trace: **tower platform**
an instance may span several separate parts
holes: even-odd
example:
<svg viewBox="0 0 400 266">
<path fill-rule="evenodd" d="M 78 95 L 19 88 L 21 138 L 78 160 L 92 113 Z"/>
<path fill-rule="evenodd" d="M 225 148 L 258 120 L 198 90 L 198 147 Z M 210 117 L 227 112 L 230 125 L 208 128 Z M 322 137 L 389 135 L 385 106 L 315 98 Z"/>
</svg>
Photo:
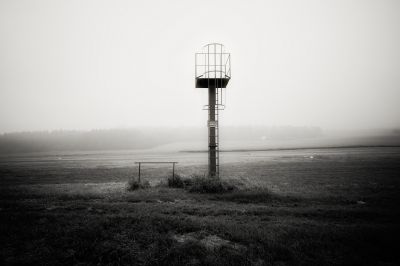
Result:
<svg viewBox="0 0 400 266">
<path fill-rule="evenodd" d="M 230 77 L 220 78 L 203 78 L 197 77 L 196 80 L 196 88 L 207 88 L 211 87 L 220 88 L 226 88 L 230 79 Z"/>
</svg>

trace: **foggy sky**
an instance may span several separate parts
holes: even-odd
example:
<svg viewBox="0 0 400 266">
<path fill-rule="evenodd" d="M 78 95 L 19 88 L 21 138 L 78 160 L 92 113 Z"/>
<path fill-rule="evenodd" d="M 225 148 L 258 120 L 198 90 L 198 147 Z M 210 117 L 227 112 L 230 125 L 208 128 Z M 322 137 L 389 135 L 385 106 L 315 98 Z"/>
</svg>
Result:
<svg viewBox="0 0 400 266">
<path fill-rule="evenodd" d="M 194 89 L 194 53 L 200 51 L 202 46 L 211 42 L 223 43 L 232 56 L 232 79 L 226 90 L 227 109 L 221 114 L 221 125 L 314 126 L 331 129 L 400 128 L 400 1 L 375 0 L 287 1 L 148 1 L 114 1 L 0 0 L 0 132 L 31 130 L 80 129 L 150 126 L 206 126 L 207 113 L 201 109 L 206 102 L 206 90 Z"/>
</svg>

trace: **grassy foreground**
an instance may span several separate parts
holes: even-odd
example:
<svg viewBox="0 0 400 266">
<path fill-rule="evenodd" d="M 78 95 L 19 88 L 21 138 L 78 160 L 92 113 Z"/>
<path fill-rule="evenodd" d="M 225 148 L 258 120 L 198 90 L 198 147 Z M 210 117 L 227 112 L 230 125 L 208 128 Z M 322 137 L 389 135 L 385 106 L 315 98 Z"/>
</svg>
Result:
<svg viewBox="0 0 400 266">
<path fill-rule="evenodd" d="M 352 152 L 346 150 L 323 152 L 310 156 L 284 154 L 278 157 L 246 157 L 252 160 L 223 164 L 224 181 L 239 188 L 225 193 L 220 188 L 211 193 L 199 193 L 208 190 L 207 185 L 200 182 L 175 182 L 176 189 L 157 184 L 171 169 L 156 168 L 153 172 L 146 168 L 144 179 L 152 187 L 127 191 L 128 180 L 138 171 L 135 167 L 115 167 L 109 162 L 93 165 L 93 161 L 23 158 L 14 161 L 7 159 L 0 161 L 0 265 L 400 265 L 400 254 L 397 249 L 400 236 L 400 149 L 362 149 Z M 181 164 L 178 173 L 188 176 L 203 166 Z"/>
<path fill-rule="evenodd" d="M 244 189 L 228 193 L 208 194 L 191 193 L 185 190 L 160 186 L 128 192 L 124 182 L 110 183 L 33 185 L 1 187 L 0 229 L 1 243 L 0 264 L 5 265 L 155 265 L 364 265 L 395 265 L 400 263 L 396 245 L 400 236 L 398 201 L 381 204 L 380 200 L 356 201 L 330 197 L 308 198 L 276 194 L 264 189 Z"/>
</svg>

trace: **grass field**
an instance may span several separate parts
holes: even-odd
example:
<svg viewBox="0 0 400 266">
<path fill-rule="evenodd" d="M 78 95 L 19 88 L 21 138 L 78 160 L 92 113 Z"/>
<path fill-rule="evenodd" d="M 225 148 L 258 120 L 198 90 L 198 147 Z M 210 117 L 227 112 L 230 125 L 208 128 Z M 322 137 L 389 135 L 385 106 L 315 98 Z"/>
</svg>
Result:
<svg viewBox="0 0 400 266">
<path fill-rule="evenodd" d="M 0 217 L 1 265 L 255 265 L 400 265 L 399 244 L 400 235 L 400 148 L 378 148 L 325 149 L 223 153 L 221 170 L 224 181 L 235 185 L 238 189 L 232 192 L 213 194 L 191 193 L 184 189 L 170 188 L 165 185 L 170 169 L 166 167 L 148 167 L 143 170 L 143 178 L 150 182 L 151 188 L 127 192 L 127 181 L 137 174 L 134 160 L 179 160 L 177 172 L 189 179 L 193 174 L 202 175 L 206 169 L 204 153 L 181 153 L 160 155 L 116 153 L 109 154 L 23 155 L 0 158 Z"/>
</svg>

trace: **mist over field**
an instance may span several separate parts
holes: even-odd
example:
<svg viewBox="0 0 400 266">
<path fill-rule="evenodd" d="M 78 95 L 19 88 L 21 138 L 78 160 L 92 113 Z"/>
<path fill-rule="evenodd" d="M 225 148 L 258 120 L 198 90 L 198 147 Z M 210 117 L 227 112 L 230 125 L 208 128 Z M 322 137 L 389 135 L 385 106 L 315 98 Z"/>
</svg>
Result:
<svg viewBox="0 0 400 266">
<path fill-rule="evenodd" d="M 132 150 L 155 149 L 175 151 L 197 151 L 206 150 L 207 140 L 207 132 L 205 128 L 196 127 L 176 128 L 150 128 L 122 129 L 110 129 L 83 131 L 71 131 L 65 130 L 5 133 L 0 135 L 0 153 L 4 154 L 11 153 L 36 152 L 66 151 L 126 150 Z M 357 146 L 383 146 L 400 145 L 400 130 L 386 130 L 343 132 L 326 132 L 318 127 L 296 127 L 292 126 L 276 127 L 231 127 L 221 129 L 221 144 L 222 150 L 249 149 L 307 148 L 314 147 Z"/>
</svg>

